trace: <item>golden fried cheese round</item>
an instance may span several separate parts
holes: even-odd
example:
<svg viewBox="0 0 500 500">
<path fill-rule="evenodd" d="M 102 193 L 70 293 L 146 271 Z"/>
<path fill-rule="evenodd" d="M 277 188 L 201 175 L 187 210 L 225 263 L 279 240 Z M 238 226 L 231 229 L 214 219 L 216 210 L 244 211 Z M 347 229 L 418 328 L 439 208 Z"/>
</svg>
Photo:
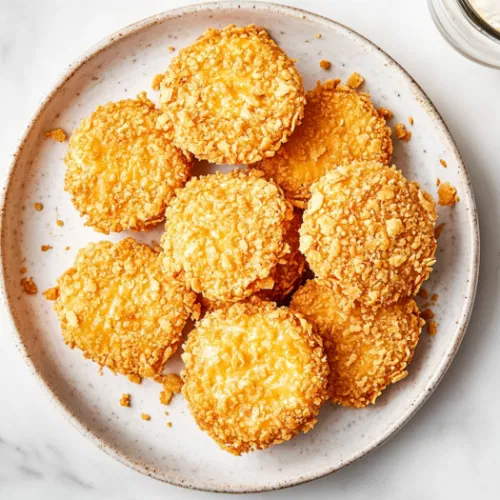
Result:
<svg viewBox="0 0 500 500">
<path fill-rule="evenodd" d="M 74 265 L 57 280 L 54 306 L 60 321 L 65 342 L 72 348 L 76 347 L 82 350 L 83 354 L 97 363 L 121 374 L 154 377 L 160 374 L 166 361 L 172 356 L 180 342 L 183 328 L 195 306 L 196 295 L 184 286 L 164 277 L 158 255 L 148 246 L 138 243 L 130 237 L 117 243 L 106 241 L 89 244 L 78 252 Z"/>
<path fill-rule="evenodd" d="M 391 131 L 385 120 L 375 109 L 368 94 L 361 93 L 339 84 L 339 80 L 329 80 L 307 93 L 306 97 L 307 101 L 303 121 L 285 145 L 271 158 L 267 158 L 255 165 L 278 183 L 293 204 L 303 208 L 310 197 L 310 186 L 328 171 L 342 164 L 349 163 L 355 160 L 374 161 L 389 164 L 392 153 Z"/>
<path fill-rule="evenodd" d="M 107 103 L 82 121 L 71 137 L 66 158 L 65 190 L 70 194 L 74 205 L 81 215 L 87 217 L 86 224 L 105 234 L 129 229 L 144 230 L 164 220 L 165 209 L 175 194 L 175 190 L 183 186 L 190 174 L 192 164 L 191 159 L 174 146 L 171 139 L 173 132 L 155 127 L 160 112 L 142 92 L 137 98 Z"/>
<path fill-rule="evenodd" d="M 275 266 L 290 254 L 291 249 L 286 239 L 286 226 L 293 217 L 293 210 L 281 191 L 275 184 L 264 179 L 259 171 L 244 172 L 237 170 L 225 174 L 221 173 L 191 179 L 167 208 L 165 233 L 162 238 L 165 272 L 186 282 L 193 290 L 210 300 L 235 302 L 264 289 L 272 289 L 274 285 L 273 273 Z"/>
<path fill-rule="evenodd" d="M 184 382 L 182 391 L 192 414 L 200 428 L 205 431 L 224 449 L 236 455 L 267 447 L 290 439 L 296 434 L 309 431 L 315 424 L 320 407 L 327 398 L 328 365 L 320 337 L 313 333 L 311 326 L 298 314 L 285 307 L 277 308 L 274 303 L 253 298 L 206 315 L 189 335 L 183 354 L 185 369 L 182 374 Z"/>
<path fill-rule="evenodd" d="M 193 44 L 181 50 L 171 62 L 160 87 L 160 107 L 174 124 L 176 145 L 202 159 L 215 163 L 232 164 L 249 164 L 273 155 L 288 138 L 302 118 L 305 101 L 301 78 L 294 66 L 294 62 L 283 52 L 264 29 L 253 26 L 239 27 L 232 25 L 220 30 L 210 29 Z"/>
<path fill-rule="evenodd" d="M 302 314 L 317 333 L 321 335 L 330 368 L 329 392 L 331 401 L 340 405 L 359 408 L 372 404 L 387 386 L 404 378 L 408 373 L 408 367 L 413 357 L 423 323 L 415 301 L 411 299 L 403 299 L 397 303 L 384 306 L 366 306 L 345 296 L 339 287 L 316 279 L 307 281 L 294 295 L 291 304 L 291 309 Z"/>
<path fill-rule="evenodd" d="M 435 260 L 436 241 L 434 231 L 437 216 L 435 203 L 431 196 L 420 189 L 417 183 L 408 181 L 396 167 L 388 167 L 376 162 L 356 162 L 327 173 L 311 187 L 312 196 L 304 213 L 300 234 L 300 248 L 316 276 L 340 285 L 346 295 L 369 304 L 397 302 L 401 297 L 411 296 L 417 293 L 423 281 L 428 278 Z"/>
</svg>

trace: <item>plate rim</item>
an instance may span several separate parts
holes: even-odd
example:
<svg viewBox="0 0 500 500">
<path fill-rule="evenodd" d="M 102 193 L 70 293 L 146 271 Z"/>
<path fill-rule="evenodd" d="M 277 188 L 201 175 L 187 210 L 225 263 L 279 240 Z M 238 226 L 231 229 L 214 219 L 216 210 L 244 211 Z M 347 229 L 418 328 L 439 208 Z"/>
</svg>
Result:
<svg viewBox="0 0 500 500">
<path fill-rule="evenodd" d="M 215 1 L 188 5 L 158 13 L 128 25 L 107 36 L 84 52 L 63 71 L 52 86 L 50 91 L 40 102 L 17 144 L 2 185 L 0 197 L 0 301 L 4 304 L 7 318 L 15 345 L 31 373 L 53 406 L 85 437 L 112 458 L 136 471 L 166 483 L 200 491 L 232 493 L 253 493 L 277 490 L 309 482 L 337 471 L 357 461 L 380 447 L 398 432 L 419 410 L 439 384 L 450 366 L 463 339 L 472 313 L 478 281 L 480 254 L 480 241 L 478 215 L 470 176 L 453 137 L 446 124 L 431 100 L 410 74 L 399 63 L 372 41 L 347 26 L 324 16 L 295 7 L 268 2 L 244 1 Z M 408 82 L 417 98 L 425 105 L 449 143 L 450 149 L 458 165 L 458 174 L 466 189 L 466 197 L 469 202 L 473 229 L 470 235 L 471 255 L 471 267 L 466 292 L 467 296 L 461 317 L 458 322 L 454 341 L 443 357 L 435 373 L 421 392 L 395 422 L 364 449 L 340 464 L 326 467 L 288 479 L 262 486 L 250 487 L 246 485 L 218 484 L 201 484 L 189 479 L 185 480 L 167 476 L 139 462 L 134 461 L 118 450 L 115 446 L 92 431 L 75 415 L 70 407 L 57 397 L 48 380 L 39 372 L 24 343 L 12 310 L 11 301 L 6 291 L 4 250 L 6 205 L 18 159 L 32 131 L 43 112 L 64 84 L 83 66 L 96 55 L 112 46 L 118 41 L 153 25 L 163 23 L 171 19 L 204 11 L 237 10 L 243 7 L 256 10 L 267 11 L 272 10 L 280 15 L 312 20 L 344 31 L 360 41 L 373 47 L 390 65 L 395 67 Z"/>
</svg>

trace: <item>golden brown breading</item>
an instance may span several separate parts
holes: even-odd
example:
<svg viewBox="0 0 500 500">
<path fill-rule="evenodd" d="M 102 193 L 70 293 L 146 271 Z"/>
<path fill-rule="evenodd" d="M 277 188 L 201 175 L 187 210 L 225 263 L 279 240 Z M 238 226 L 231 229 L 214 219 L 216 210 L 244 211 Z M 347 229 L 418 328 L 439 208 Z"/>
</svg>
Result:
<svg viewBox="0 0 500 500">
<path fill-rule="evenodd" d="M 234 171 L 225 174 L 219 173 L 192 179 L 178 194 L 166 211 L 166 231 L 162 238 L 164 270 L 170 275 L 179 276 L 196 292 L 203 294 L 206 299 L 234 302 L 249 296 L 263 289 L 270 289 L 275 285 L 272 273 L 277 263 L 283 261 L 290 253 L 291 249 L 286 240 L 285 224 L 293 218 L 293 209 L 275 184 L 264 179 L 261 172 L 254 170 L 250 172 Z"/>
<path fill-rule="evenodd" d="M 329 390 L 331 401 L 342 405 L 360 408 L 375 402 L 376 399 L 387 386 L 404 378 L 414 353 L 422 326 L 424 322 L 420 319 L 416 303 L 411 299 L 403 299 L 397 303 L 382 307 L 374 306 L 364 306 L 344 295 L 339 287 L 322 280 L 310 280 L 294 294 L 290 307 L 304 316 L 322 337 L 330 368 L 330 383 Z"/>
<path fill-rule="evenodd" d="M 64 142 L 66 139 L 66 135 L 63 129 L 59 128 L 56 128 L 45 132 L 45 137 L 49 139 L 52 139 L 58 142 Z"/>
<path fill-rule="evenodd" d="M 391 131 L 384 119 L 374 108 L 368 94 L 360 93 L 339 84 L 340 80 L 331 80 L 319 85 L 307 94 L 307 103 L 303 122 L 290 139 L 277 153 L 273 158 L 266 159 L 254 166 L 263 170 L 268 178 L 274 179 L 282 188 L 294 205 L 303 208 L 310 197 L 309 187 L 326 172 L 342 164 L 357 160 L 375 160 L 385 164 L 390 162 L 392 151 Z"/>
<path fill-rule="evenodd" d="M 86 224 L 103 233 L 128 229 L 144 230 L 163 220 L 166 207 L 175 194 L 175 190 L 183 186 L 190 174 L 192 161 L 171 143 L 171 131 L 157 129 L 155 124 L 160 113 L 144 93 L 140 93 L 135 100 L 129 99 L 100 106 L 90 117 L 83 120 L 70 139 L 68 153 L 65 159 L 67 166 L 64 189 L 70 193 L 73 203 L 82 216 L 87 216 Z"/>
<path fill-rule="evenodd" d="M 327 398 L 328 365 L 320 338 L 302 316 L 285 307 L 277 308 L 274 303 L 254 298 L 249 301 L 235 304 L 228 308 L 209 313 L 190 334 L 182 356 L 186 366 L 182 374 L 185 383 L 182 390 L 191 412 L 200 428 L 205 431 L 224 449 L 236 455 L 267 447 L 290 439 L 296 434 L 309 431 L 314 425 L 321 405 Z"/>
<path fill-rule="evenodd" d="M 460 198 L 458 197 L 456 188 L 452 186 L 449 182 L 444 182 L 439 185 L 438 190 L 438 201 L 439 205 L 444 206 L 452 206 L 459 202 Z"/>
<path fill-rule="evenodd" d="M 105 241 L 89 244 L 77 254 L 74 266 L 65 272 L 57 281 L 58 293 L 54 305 L 60 321 L 65 342 L 72 348 L 76 347 L 82 350 L 85 357 L 124 375 L 138 375 L 146 377 L 153 377 L 160 374 L 166 361 L 176 350 L 185 324 L 195 304 L 196 295 L 183 286 L 168 279 L 162 272 L 158 255 L 147 246 L 138 243 L 130 237 L 115 244 Z"/>
<path fill-rule="evenodd" d="M 231 25 L 222 30 L 210 29 L 193 44 L 181 50 L 178 56 L 172 60 L 161 84 L 160 107 L 174 124 L 176 144 L 201 159 L 224 164 L 252 163 L 273 155 L 288 138 L 302 118 L 305 101 L 301 78 L 293 63 L 272 39 L 265 30 L 252 25 L 240 28 Z"/>
<path fill-rule="evenodd" d="M 311 187 L 312 196 L 303 217 L 304 222 L 300 230 L 300 248 L 316 276 L 339 284 L 346 295 L 369 304 L 397 302 L 401 297 L 414 295 L 429 275 L 435 260 L 436 241 L 434 235 L 435 222 L 437 217 L 435 203 L 431 196 L 420 189 L 417 183 L 407 181 L 400 171 L 375 162 L 356 162 L 329 172 Z"/>
</svg>

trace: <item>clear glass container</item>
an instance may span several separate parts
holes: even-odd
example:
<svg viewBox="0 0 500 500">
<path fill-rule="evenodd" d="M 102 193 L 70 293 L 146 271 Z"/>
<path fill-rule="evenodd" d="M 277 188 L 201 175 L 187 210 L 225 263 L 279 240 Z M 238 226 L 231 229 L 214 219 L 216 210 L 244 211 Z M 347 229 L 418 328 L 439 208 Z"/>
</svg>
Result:
<svg viewBox="0 0 500 500">
<path fill-rule="evenodd" d="M 474 0 L 428 0 L 429 8 L 434 21 L 444 38 L 461 54 L 476 62 L 492 67 L 500 69 L 500 29 L 498 24 L 500 12 L 500 0 L 486 0 L 482 1 Z M 485 3 L 490 10 L 485 12 L 477 7 Z"/>
</svg>

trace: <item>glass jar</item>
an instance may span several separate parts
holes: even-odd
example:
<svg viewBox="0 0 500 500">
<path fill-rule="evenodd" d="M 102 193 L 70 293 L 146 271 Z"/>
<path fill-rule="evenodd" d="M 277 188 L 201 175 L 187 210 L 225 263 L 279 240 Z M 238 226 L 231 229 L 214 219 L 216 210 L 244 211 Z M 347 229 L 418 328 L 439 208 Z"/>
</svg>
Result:
<svg viewBox="0 0 500 500">
<path fill-rule="evenodd" d="M 488 66 L 500 69 L 500 28 L 498 23 L 500 18 L 500 0 L 428 0 L 429 8 L 434 21 L 439 30 L 444 37 L 458 52 L 472 60 Z M 481 5 L 486 5 L 487 11 L 480 9 Z"/>
</svg>

